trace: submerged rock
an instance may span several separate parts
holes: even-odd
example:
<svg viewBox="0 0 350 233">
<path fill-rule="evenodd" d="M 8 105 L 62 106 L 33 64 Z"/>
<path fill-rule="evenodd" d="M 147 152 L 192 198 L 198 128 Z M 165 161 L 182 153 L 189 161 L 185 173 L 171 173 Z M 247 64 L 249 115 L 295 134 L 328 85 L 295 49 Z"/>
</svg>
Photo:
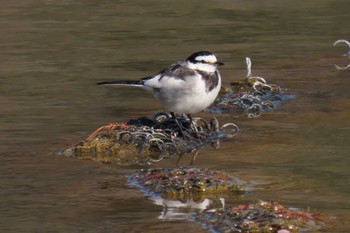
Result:
<svg viewBox="0 0 350 233">
<path fill-rule="evenodd" d="M 314 213 L 298 210 L 290 210 L 285 208 L 277 202 L 259 201 L 255 203 L 245 204 L 219 209 L 206 210 L 196 215 L 195 219 L 214 232 L 237 233 L 282 233 L 301 232 L 313 230 L 316 230 L 324 226 L 323 219 L 326 217 L 318 213 Z"/>
</svg>

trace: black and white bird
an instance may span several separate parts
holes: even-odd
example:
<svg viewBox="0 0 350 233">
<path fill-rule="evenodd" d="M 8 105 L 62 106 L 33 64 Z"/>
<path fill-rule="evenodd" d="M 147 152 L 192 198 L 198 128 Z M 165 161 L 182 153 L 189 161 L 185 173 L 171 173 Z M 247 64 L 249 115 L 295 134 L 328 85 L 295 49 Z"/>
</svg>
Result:
<svg viewBox="0 0 350 233">
<path fill-rule="evenodd" d="M 153 76 L 146 77 L 136 81 L 109 81 L 97 83 L 99 85 L 121 85 L 142 87 L 144 89 L 153 93 L 154 97 L 160 101 L 164 107 L 168 109 L 175 120 L 175 114 L 173 113 L 187 114 L 192 121 L 191 115 L 199 112 L 203 110 L 213 103 L 219 93 L 221 86 L 221 77 L 217 67 L 224 64 L 224 63 L 218 61 L 215 55 L 207 51 L 200 51 L 194 53 L 185 60 L 176 62 Z"/>
</svg>

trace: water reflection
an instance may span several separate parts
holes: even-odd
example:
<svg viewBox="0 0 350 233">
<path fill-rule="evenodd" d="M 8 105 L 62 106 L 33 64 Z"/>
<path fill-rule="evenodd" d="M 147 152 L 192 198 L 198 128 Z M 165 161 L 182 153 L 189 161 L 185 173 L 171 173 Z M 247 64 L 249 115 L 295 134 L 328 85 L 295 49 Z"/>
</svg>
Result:
<svg viewBox="0 0 350 233">
<path fill-rule="evenodd" d="M 185 202 L 178 200 L 172 200 L 164 199 L 158 196 L 159 197 L 149 197 L 156 205 L 162 206 L 163 209 L 160 214 L 158 218 L 165 220 L 178 220 L 182 219 L 185 220 L 192 219 L 193 215 L 198 211 L 209 209 L 216 209 L 225 207 L 225 198 L 221 197 L 221 198 L 212 199 L 206 198 L 204 200 L 196 201 L 191 198 Z"/>
</svg>

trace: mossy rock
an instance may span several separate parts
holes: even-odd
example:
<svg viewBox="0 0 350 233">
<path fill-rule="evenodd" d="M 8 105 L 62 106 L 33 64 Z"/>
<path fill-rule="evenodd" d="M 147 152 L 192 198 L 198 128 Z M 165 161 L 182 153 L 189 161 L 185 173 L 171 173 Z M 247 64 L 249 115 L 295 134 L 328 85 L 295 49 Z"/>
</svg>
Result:
<svg viewBox="0 0 350 233">
<path fill-rule="evenodd" d="M 153 119 L 142 117 L 135 120 L 131 120 L 127 123 L 112 123 L 99 128 L 86 139 L 73 147 L 68 149 L 62 153 L 66 156 L 84 159 L 89 159 L 105 163 L 116 163 L 121 165 L 140 164 L 149 164 L 153 162 L 159 161 L 167 157 L 181 156 L 186 153 L 191 153 L 197 151 L 206 144 L 215 145 L 219 138 L 227 136 L 235 135 L 238 131 L 238 127 L 232 123 L 226 124 L 220 128 L 216 118 L 211 119 L 208 123 L 202 119 L 191 123 L 189 119 L 183 116 L 179 116 L 178 120 L 183 127 L 183 135 L 175 121 L 165 113 L 158 113 Z M 234 126 L 234 134 L 228 132 L 224 132 L 225 125 Z"/>
<path fill-rule="evenodd" d="M 191 200 L 199 202 L 206 198 L 229 197 L 240 196 L 244 194 L 246 190 L 244 182 L 233 176 L 223 172 L 215 170 L 192 167 L 178 167 L 174 168 L 166 168 L 142 169 L 129 177 L 130 182 L 139 186 L 149 194 L 152 195 L 158 195 L 167 200 L 178 200 L 184 202 Z"/>
<path fill-rule="evenodd" d="M 303 232 L 320 229 L 325 225 L 324 222 L 327 218 L 326 216 L 319 213 L 314 213 L 306 211 L 296 210 L 295 209 L 291 210 L 287 209 L 277 202 L 258 201 L 258 202 L 247 204 L 243 204 L 231 207 L 227 207 L 223 209 L 206 210 L 196 215 L 196 220 L 206 227 L 212 229 L 216 232 L 245 233 L 272 233 L 287 232 L 291 233 L 298 232 Z"/>
</svg>

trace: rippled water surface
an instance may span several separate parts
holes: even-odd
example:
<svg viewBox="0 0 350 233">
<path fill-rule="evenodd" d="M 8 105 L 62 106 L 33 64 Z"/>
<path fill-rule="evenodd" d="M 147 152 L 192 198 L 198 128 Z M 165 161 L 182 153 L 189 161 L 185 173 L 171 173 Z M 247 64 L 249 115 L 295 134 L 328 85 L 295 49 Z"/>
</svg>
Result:
<svg viewBox="0 0 350 233">
<path fill-rule="evenodd" d="M 207 232 L 198 224 L 184 220 L 169 221 L 157 219 L 163 209 L 144 196 L 138 189 L 127 185 L 125 176 L 142 166 L 121 167 L 57 156 L 57 152 L 73 145 L 83 139 L 98 127 L 112 121 L 124 122 L 131 118 L 149 116 L 163 109 L 150 94 L 138 89 L 123 88 L 115 89 L 95 86 L 95 82 L 117 79 L 130 79 L 147 76 L 160 70 L 174 61 L 185 58 L 194 51 L 211 50 L 226 64 L 221 70 L 225 86 L 246 76 L 245 57 L 250 56 L 253 62 L 253 74 L 265 77 L 271 83 L 279 84 L 298 97 L 283 104 L 277 111 L 265 113 L 259 118 L 251 119 L 227 115 L 219 116 L 221 122 L 234 121 L 241 129 L 240 134 L 231 141 L 222 142 L 218 151 L 209 147 L 200 152 L 196 165 L 230 172 L 242 179 L 256 183 L 255 190 L 238 201 L 277 200 L 288 207 L 307 208 L 326 213 L 337 219 L 327 232 L 350 232 L 348 221 L 350 214 L 350 158 L 350 109 L 350 70 L 336 70 L 333 64 L 346 65 L 349 61 L 340 55 L 347 50 L 343 45 L 331 46 L 339 38 L 350 39 L 349 0 L 287 1 L 163 1 L 25 0 L 19 1 L 3 0 L 0 9 L 0 107 L 0 232 Z M 149 167 L 166 167 L 175 165 L 175 159 L 168 159 Z M 199 113 L 208 119 L 211 114 Z M 188 156 L 183 163 L 190 161 Z"/>
</svg>

